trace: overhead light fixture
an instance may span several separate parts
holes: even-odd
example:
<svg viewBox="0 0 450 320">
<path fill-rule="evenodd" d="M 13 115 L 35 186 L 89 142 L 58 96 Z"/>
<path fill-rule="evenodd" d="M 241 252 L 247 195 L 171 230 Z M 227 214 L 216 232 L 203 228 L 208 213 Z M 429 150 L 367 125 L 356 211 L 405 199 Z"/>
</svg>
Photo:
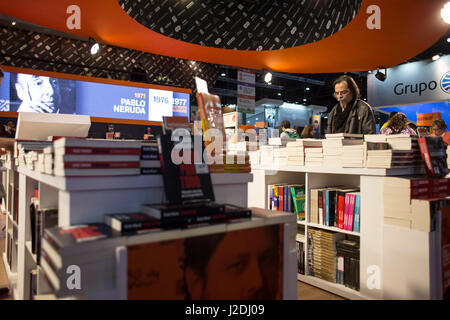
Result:
<svg viewBox="0 0 450 320">
<path fill-rule="evenodd" d="M 387 76 L 387 70 L 385 67 L 385 73 L 383 74 L 379 69 L 383 68 L 381 67 L 379 67 L 377 73 L 375 75 L 376 78 L 380 81 L 384 82 L 386 80 Z"/>
<path fill-rule="evenodd" d="M 372 74 L 372 71 L 370 70 L 369 69 L 368 74 Z"/>
<path fill-rule="evenodd" d="M 222 77 L 225 77 L 226 75 L 223 71 L 221 74 Z"/>
<path fill-rule="evenodd" d="M 278 96 L 281 96 L 281 93 L 279 91 Z"/>
<path fill-rule="evenodd" d="M 14 26 L 16 25 L 16 21 L 12 21 L 11 23 L 13 27 Z"/>
<path fill-rule="evenodd" d="M 271 83 L 272 77 L 272 73 L 270 72 L 266 72 L 264 79 L 265 82 L 267 83 Z"/>
<path fill-rule="evenodd" d="M 88 42 L 90 47 L 90 53 L 93 55 L 97 54 L 100 48 L 98 43 L 92 38 L 89 38 Z"/>
<path fill-rule="evenodd" d="M 447 40 L 448 43 L 450 43 L 450 37 L 448 37 Z"/>
<path fill-rule="evenodd" d="M 438 60 L 441 56 L 440 54 L 437 54 L 433 56 L 432 59 L 434 61 Z"/>
<path fill-rule="evenodd" d="M 302 100 L 305 102 L 308 100 L 305 98 Z"/>
<path fill-rule="evenodd" d="M 448 1 L 441 10 L 441 16 L 445 23 L 450 24 L 450 1 Z"/>
</svg>

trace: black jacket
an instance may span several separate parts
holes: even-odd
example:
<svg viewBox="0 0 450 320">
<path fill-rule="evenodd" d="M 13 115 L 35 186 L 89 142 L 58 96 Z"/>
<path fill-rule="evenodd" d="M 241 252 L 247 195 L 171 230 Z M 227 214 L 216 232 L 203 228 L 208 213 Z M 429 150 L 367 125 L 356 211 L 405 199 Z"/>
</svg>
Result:
<svg viewBox="0 0 450 320">
<path fill-rule="evenodd" d="M 367 134 L 376 134 L 375 118 L 372 109 L 369 104 L 362 100 L 356 99 L 353 105 L 349 116 L 345 125 L 344 133 Z M 328 119 L 328 126 L 327 133 L 335 133 L 334 123 L 334 119 L 336 114 L 336 108 L 340 107 L 340 105 L 336 104 L 330 113 Z"/>
</svg>

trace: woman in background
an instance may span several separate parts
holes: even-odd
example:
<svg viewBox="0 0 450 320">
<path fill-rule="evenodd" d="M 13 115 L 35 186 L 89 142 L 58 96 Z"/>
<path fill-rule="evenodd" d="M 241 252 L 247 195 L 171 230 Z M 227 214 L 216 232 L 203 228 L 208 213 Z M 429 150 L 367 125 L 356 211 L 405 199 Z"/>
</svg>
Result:
<svg viewBox="0 0 450 320">
<path fill-rule="evenodd" d="M 403 134 L 416 135 L 416 132 L 407 125 L 408 120 L 407 119 L 406 115 L 402 113 L 396 113 L 389 122 L 388 126 L 387 126 L 381 130 L 380 129 L 380 134 L 388 134 L 386 135 L 395 134 Z"/>
<path fill-rule="evenodd" d="M 450 132 L 446 131 L 447 127 L 446 122 L 442 119 L 437 119 L 432 122 L 432 125 L 430 131 L 430 136 L 434 136 L 435 137 L 439 136 L 443 138 L 443 140 L 446 145 L 450 145 Z"/>
<path fill-rule="evenodd" d="M 307 124 L 304 128 L 301 134 L 301 138 L 313 138 L 314 136 L 314 129 L 312 124 Z"/>
</svg>

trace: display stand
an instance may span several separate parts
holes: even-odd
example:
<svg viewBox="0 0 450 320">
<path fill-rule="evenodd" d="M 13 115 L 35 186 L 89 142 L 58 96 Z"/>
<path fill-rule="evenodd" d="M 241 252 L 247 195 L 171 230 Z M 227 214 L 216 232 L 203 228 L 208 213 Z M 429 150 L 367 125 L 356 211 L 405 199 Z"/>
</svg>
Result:
<svg viewBox="0 0 450 320">
<path fill-rule="evenodd" d="M 383 180 L 385 176 L 402 176 L 421 173 L 423 171 L 412 168 L 391 169 L 347 168 L 313 167 L 287 167 L 279 168 L 273 167 L 253 166 L 252 171 L 254 179 L 249 185 L 249 205 L 268 209 L 268 185 L 279 183 L 297 183 L 305 184 L 306 194 L 306 221 L 297 222 L 305 227 L 305 235 L 308 228 L 318 228 L 352 235 L 360 238 L 360 291 L 350 289 L 342 285 L 333 283 L 308 275 L 308 264 L 305 263 L 305 275 L 299 274 L 297 279 L 349 299 L 435 299 L 438 282 L 435 278 L 435 266 L 437 258 L 437 251 L 433 233 L 395 227 L 384 224 L 383 199 Z M 353 232 L 311 223 L 309 219 L 310 205 L 310 189 L 336 185 L 360 186 L 361 202 L 361 208 L 360 233 Z M 415 257 L 411 250 L 417 243 Z M 401 255 L 397 254 L 409 248 L 407 252 Z M 305 243 L 305 252 L 307 252 L 307 243 Z"/>
<path fill-rule="evenodd" d="M 59 226 L 68 226 L 83 223 L 102 222 L 105 213 L 119 213 L 139 211 L 140 205 L 146 203 L 160 203 L 163 199 L 163 180 L 161 175 L 150 175 L 110 177 L 58 177 L 40 173 L 22 167 L 17 169 L 19 192 L 19 221 L 17 235 L 13 237 L 17 244 L 17 262 L 13 261 L 8 272 L 14 299 L 45 299 L 56 298 L 52 294 L 52 289 L 44 278 L 42 268 L 36 265 L 36 256 L 31 253 L 31 236 L 29 204 L 35 188 L 39 189 L 39 207 L 53 207 L 59 210 Z M 295 230 L 295 216 L 286 214 L 279 219 L 274 219 L 255 217 L 247 221 L 219 224 L 167 231 L 159 231 L 126 237 L 124 246 L 116 248 L 116 266 L 116 278 L 105 286 L 105 290 L 90 294 L 87 299 L 127 299 L 127 266 L 126 261 L 128 245 L 168 240 L 258 227 L 270 224 L 282 224 L 284 229 L 283 238 L 283 299 L 297 299 L 297 287 L 295 281 L 296 271 Z M 239 206 L 247 207 L 247 184 L 252 181 L 252 175 L 244 173 L 218 173 L 211 175 L 216 202 L 233 204 Z M 37 295 L 32 297 L 30 293 L 30 272 L 37 269 Z"/>
</svg>

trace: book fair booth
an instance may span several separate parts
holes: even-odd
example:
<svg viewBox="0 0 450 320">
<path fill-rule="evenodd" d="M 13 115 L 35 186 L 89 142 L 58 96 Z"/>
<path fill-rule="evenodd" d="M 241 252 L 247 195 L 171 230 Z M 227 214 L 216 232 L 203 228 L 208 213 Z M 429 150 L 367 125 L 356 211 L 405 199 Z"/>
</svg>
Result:
<svg viewBox="0 0 450 320">
<path fill-rule="evenodd" d="M 449 100 L 450 54 L 435 61 L 402 62 L 431 46 L 447 32 L 448 24 L 432 22 L 441 6 L 424 0 L 391 2 L 359 0 L 330 3 L 330 9 L 316 1 L 280 2 L 273 6 L 258 1 L 217 3 L 169 1 L 156 4 L 122 0 L 105 3 L 101 15 L 95 2 L 75 0 L 69 8 L 63 2 L 25 0 L 19 5 L 9 2 L 0 3 L 1 15 L 46 28 L 26 32 L 12 26 L 1 26 L 0 41 L 9 43 L 0 57 L 3 79 L 0 85 L 0 120 L 17 122 L 14 135 L 0 138 L 1 156 L 1 216 L 4 220 L 4 250 L 1 255 L 12 300 L 301 300 L 300 282 L 349 300 L 444 300 L 450 296 L 450 150 L 441 137 L 430 136 L 430 123 L 439 118 L 450 124 Z M 371 71 L 367 76 L 367 102 L 379 113 L 402 112 L 418 126 L 417 135 L 325 133 L 327 106 L 294 104 L 266 97 L 255 103 L 258 72 L 297 73 L 356 72 Z M 216 95 L 209 86 L 219 75 L 213 64 L 237 67 L 236 106 L 223 108 L 226 91 Z M 277 129 L 285 118 L 297 126 L 313 125 L 314 138 L 282 138 Z M 357 44 L 353 49 L 355 58 L 331 55 L 351 39 Z M 213 27 L 200 21 L 212 18 L 208 5 L 218 13 Z M 165 17 L 153 23 L 148 19 L 161 10 Z M 414 43 L 400 41 L 420 32 L 421 36 Z M 98 41 L 101 53 L 85 53 Z M 134 78 L 126 78 L 126 69 L 132 65 Z M 379 81 L 378 70 L 385 70 L 385 80 Z M 295 10 L 301 5 L 309 15 Z M 420 23 L 395 23 L 420 19 Z M 379 50 L 381 39 L 388 50 Z M 229 24 L 230 17 L 242 17 Z M 301 16 L 308 24 L 297 23 Z M 434 25 L 423 31 L 421 25 Z"/>
</svg>

